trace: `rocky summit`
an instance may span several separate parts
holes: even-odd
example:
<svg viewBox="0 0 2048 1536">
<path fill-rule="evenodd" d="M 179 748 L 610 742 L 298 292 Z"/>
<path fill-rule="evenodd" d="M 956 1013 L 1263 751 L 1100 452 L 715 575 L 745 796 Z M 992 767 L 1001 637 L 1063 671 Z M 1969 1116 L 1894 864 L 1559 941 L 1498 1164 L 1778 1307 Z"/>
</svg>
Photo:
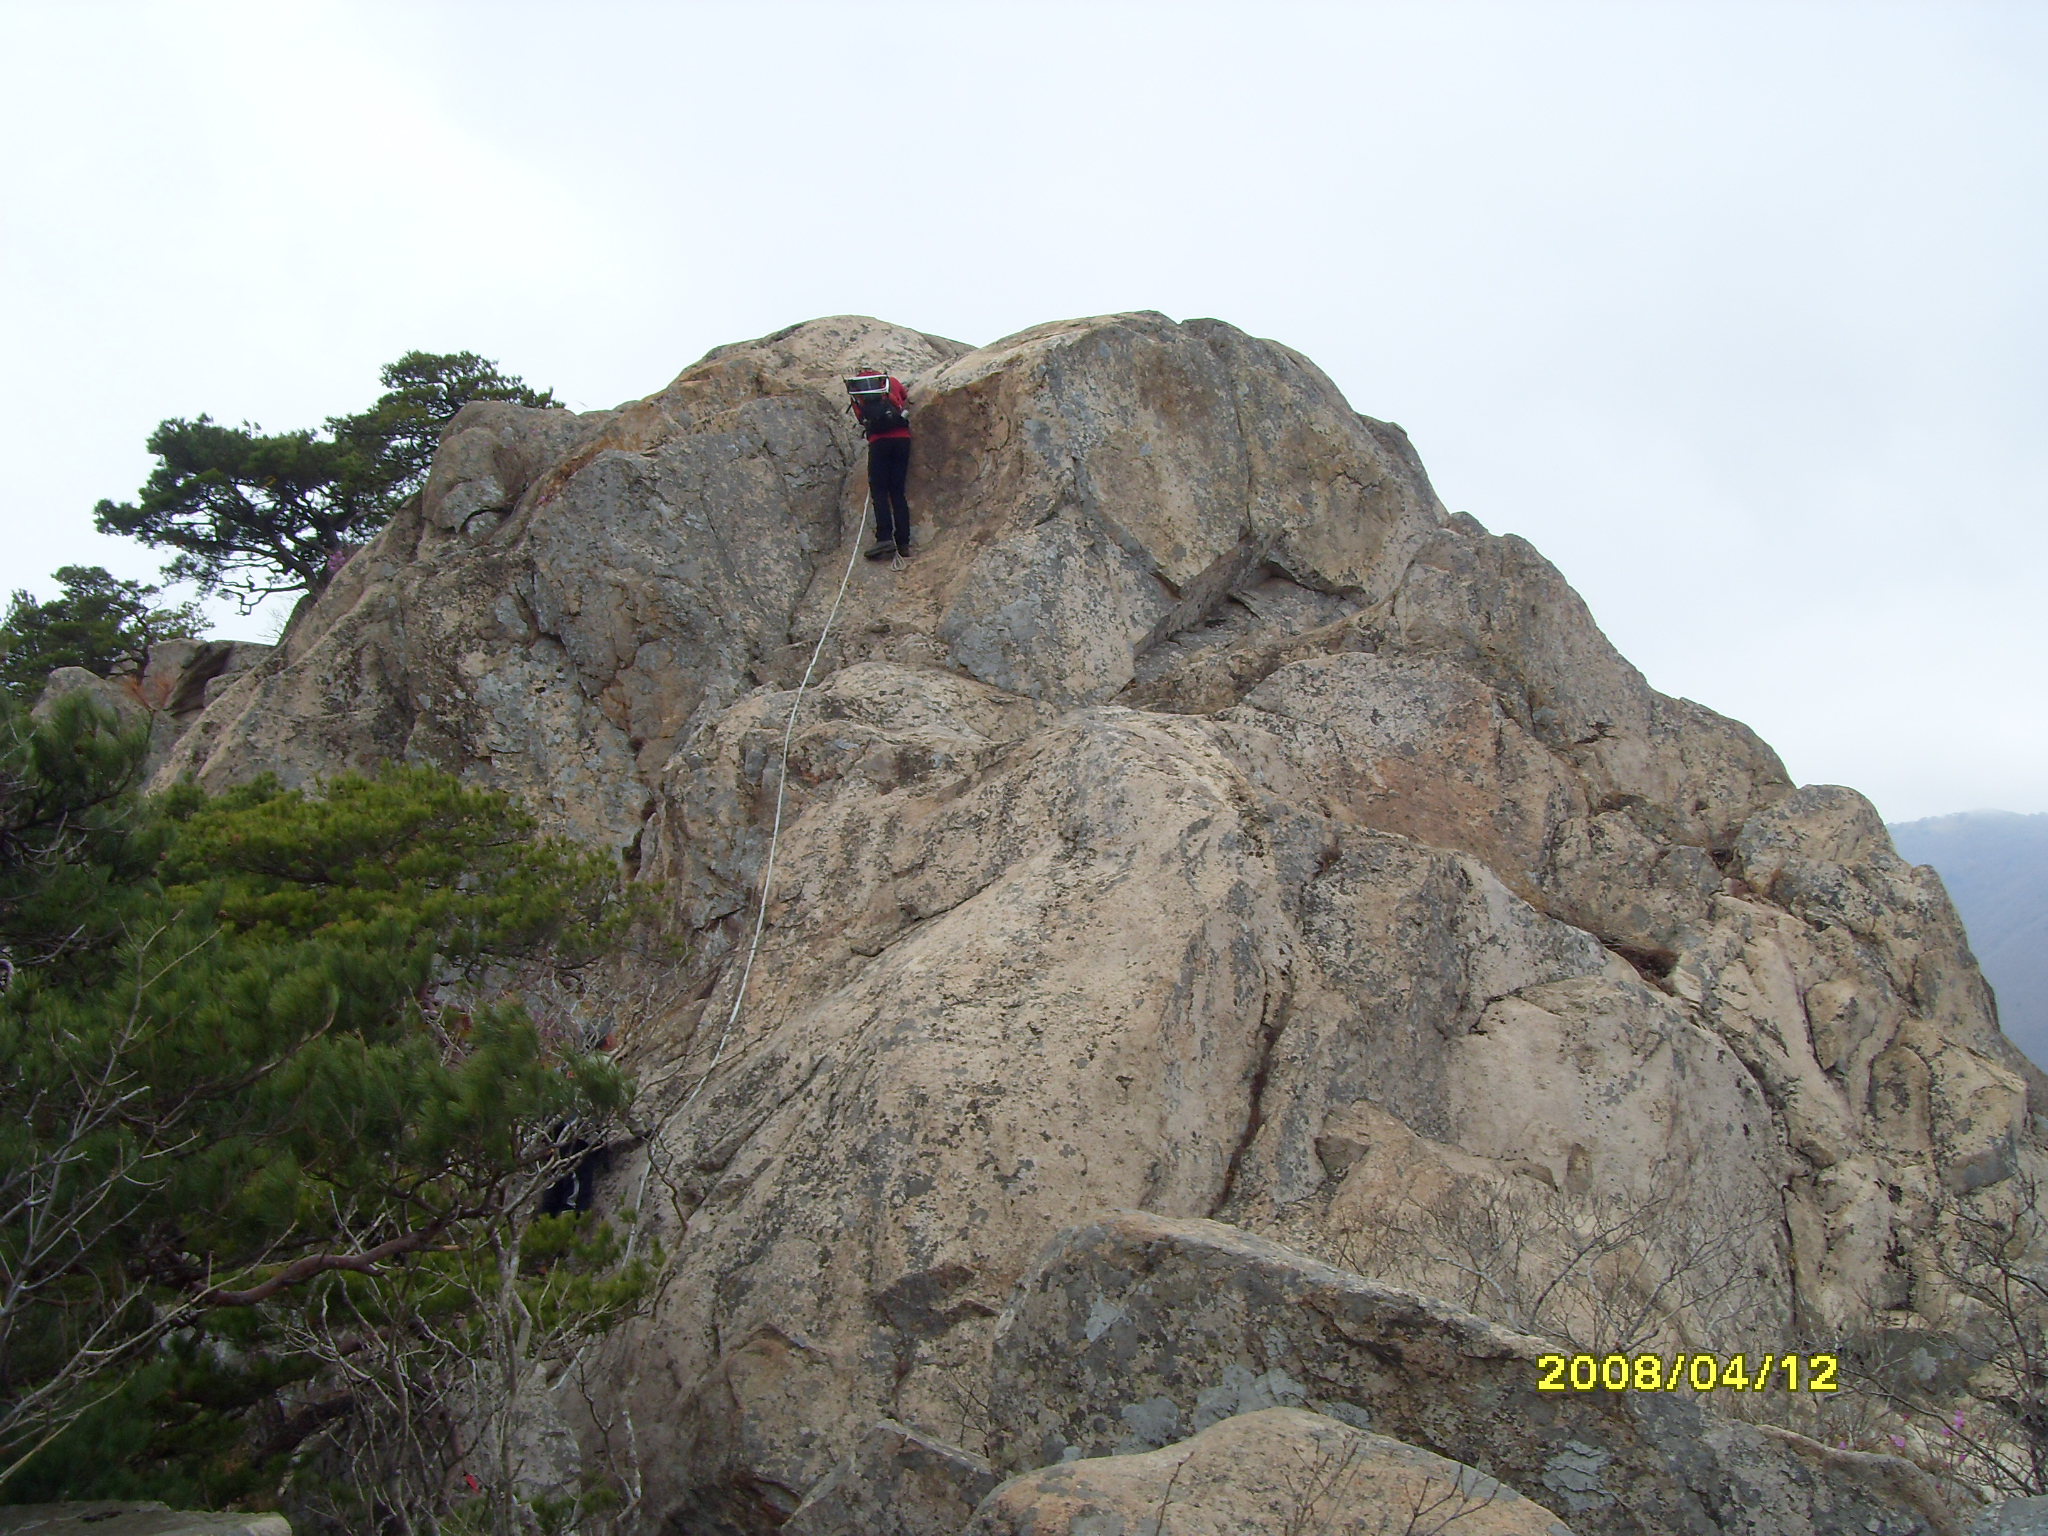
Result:
<svg viewBox="0 0 2048 1536">
<path fill-rule="evenodd" d="M 1940 881 L 1898 858 L 1873 807 L 1849 788 L 1792 785 L 1774 752 L 1739 722 L 1651 689 L 1535 548 L 1443 508 L 1402 429 L 1357 413 L 1307 357 L 1219 322 L 1138 313 L 1042 325 L 979 349 L 864 318 L 828 318 L 713 352 L 646 399 L 588 414 L 479 402 L 451 422 L 424 492 L 303 606 L 274 652 L 214 677 L 156 774 L 221 787 L 268 770 L 295 784 L 398 758 L 502 788 L 660 887 L 688 948 L 621 989 L 610 1033 L 641 1079 L 651 1133 L 610 1153 L 600 1206 L 634 1206 L 671 1266 L 656 1310 L 609 1342 L 601 1419 L 631 1426 L 647 1530 L 699 1532 L 876 1530 L 1134 1531 L 1177 1486 L 1228 1530 L 1282 1505 L 1274 1447 L 1378 1469 L 1390 1488 L 1499 1489 L 1473 1530 L 1945 1530 L 1915 1468 L 1721 1420 L 1714 1406 L 1604 1403 L 1581 1415 L 1528 1389 L 1534 1342 L 1432 1299 L 1389 1302 L 1342 1269 L 1400 1202 L 1468 1202 L 1538 1190 L 1618 1210 L 1681 1200 L 1712 1251 L 1732 1336 L 1691 1341 L 1725 1354 L 1876 1319 L 1907 1323 L 1938 1276 L 1931 1209 L 2041 1166 L 2047 1082 L 2006 1041 Z M 853 559 L 864 538 L 864 454 L 839 380 L 867 366 L 910 385 L 915 550 L 905 565 Z M 783 808 L 759 954 L 746 970 L 779 797 Z M 1129 1465 L 1044 1471 L 1109 1452 Z"/>
</svg>

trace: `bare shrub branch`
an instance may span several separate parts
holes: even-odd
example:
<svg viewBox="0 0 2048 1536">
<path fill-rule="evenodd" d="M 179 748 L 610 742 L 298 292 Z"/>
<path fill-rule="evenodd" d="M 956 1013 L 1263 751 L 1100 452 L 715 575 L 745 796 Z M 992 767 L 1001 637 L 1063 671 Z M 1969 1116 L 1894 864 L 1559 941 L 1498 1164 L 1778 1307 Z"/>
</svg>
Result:
<svg viewBox="0 0 2048 1536">
<path fill-rule="evenodd" d="M 1455 1179 L 1422 1198 L 1406 1189 L 1333 1234 L 1328 1245 L 1341 1264 L 1363 1274 L 1444 1297 L 1516 1330 L 1555 1339 L 1573 1349 L 1602 1355 L 1663 1346 L 1719 1348 L 1766 1306 L 1758 1281 L 1758 1250 L 1768 1241 L 1760 1216 L 1689 1188 L 1674 1168 L 1652 1176 L 1649 1196 L 1569 1194 L 1521 1177 Z"/>
</svg>

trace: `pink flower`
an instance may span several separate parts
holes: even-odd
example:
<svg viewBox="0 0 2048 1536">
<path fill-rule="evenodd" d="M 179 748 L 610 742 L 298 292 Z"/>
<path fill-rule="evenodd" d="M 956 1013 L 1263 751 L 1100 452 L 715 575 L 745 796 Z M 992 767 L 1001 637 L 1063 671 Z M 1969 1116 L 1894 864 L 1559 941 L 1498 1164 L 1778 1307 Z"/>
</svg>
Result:
<svg viewBox="0 0 2048 1536">
<path fill-rule="evenodd" d="M 1893 1445 L 1901 1450 L 1906 1448 L 1906 1442 L 1902 1437 L 1894 1435 L 1890 1437 Z"/>
</svg>

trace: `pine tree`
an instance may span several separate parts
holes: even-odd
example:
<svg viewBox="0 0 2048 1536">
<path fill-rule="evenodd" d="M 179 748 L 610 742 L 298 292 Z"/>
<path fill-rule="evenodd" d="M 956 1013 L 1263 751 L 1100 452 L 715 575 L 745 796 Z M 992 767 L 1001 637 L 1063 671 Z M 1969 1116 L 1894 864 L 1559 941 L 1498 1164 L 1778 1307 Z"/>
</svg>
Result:
<svg viewBox="0 0 2048 1536">
<path fill-rule="evenodd" d="M 551 391 L 535 391 L 474 353 L 434 354 L 414 351 L 379 370 L 386 393 L 364 412 L 328 419 L 325 437 L 310 428 L 268 435 L 255 425 L 226 426 L 207 416 L 163 420 L 146 443 L 159 462 L 132 503 L 98 502 L 95 527 L 176 552 L 165 575 L 253 602 L 270 594 L 319 589 L 327 580 L 333 557 L 375 535 L 404 499 L 422 487 L 441 430 L 470 400 L 507 400 L 531 406 L 555 405 Z"/>
<path fill-rule="evenodd" d="M 312 795 L 263 781 L 211 799 L 189 786 L 148 804 L 131 787 L 142 744 L 73 699 L 39 726 L 10 711 L 0 758 L 0 936 L 8 966 L 0 999 L 0 1140 L 0 1494 L 9 1499 L 143 1495 L 217 1504 L 275 1484 L 283 1459 L 316 1432 L 348 1466 L 321 1497 L 373 1524 L 410 1500 L 429 1523 L 448 1498 L 450 1458 L 474 1453 L 474 1433 L 445 1408 L 460 1371 L 533 1346 L 503 1326 L 512 1311 L 550 1318 L 554 1336 L 603 1328 L 646 1289 L 646 1261 L 628 1265 L 604 1222 L 541 1216 L 539 1197 L 581 1145 L 602 1140 L 629 1103 L 629 1083 L 588 1041 L 544 1034 L 519 1003 L 524 989 L 590 964 L 617 945 L 636 912 L 611 859 L 544 837 L 512 801 L 417 767 L 339 779 Z M 387 1445 L 394 1401 L 424 1415 L 409 1431 L 412 1460 L 343 1455 Z M 488 1485 L 498 1525 L 509 1529 L 510 1489 Z M 447 1349 L 418 1349 L 422 1318 Z"/>
<path fill-rule="evenodd" d="M 32 704 L 53 669 L 74 665 L 104 675 L 122 654 L 144 654 L 152 644 L 165 639 L 198 636 L 205 622 L 194 605 L 159 606 L 157 587 L 114 577 L 102 567 L 64 566 L 53 574 L 60 590 L 58 597 L 39 603 L 25 590 L 16 590 L 4 620 L 0 620 L 0 692 L 17 703 Z"/>
<path fill-rule="evenodd" d="M 520 378 L 502 373 L 494 362 L 471 352 L 438 355 L 414 350 L 380 369 L 380 380 L 387 392 L 364 412 L 329 419 L 326 425 L 336 441 L 349 444 L 380 468 L 383 499 L 391 505 L 424 486 L 441 431 L 467 403 L 497 399 L 539 409 L 559 405 L 551 390 L 533 391 Z"/>
</svg>

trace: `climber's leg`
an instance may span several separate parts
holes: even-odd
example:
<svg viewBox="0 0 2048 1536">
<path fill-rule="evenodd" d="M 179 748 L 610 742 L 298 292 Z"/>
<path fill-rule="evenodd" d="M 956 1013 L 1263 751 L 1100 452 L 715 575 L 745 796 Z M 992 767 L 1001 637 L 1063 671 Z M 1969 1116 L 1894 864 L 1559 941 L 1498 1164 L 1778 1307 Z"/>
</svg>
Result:
<svg viewBox="0 0 2048 1536">
<path fill-rule="evenodd" d="M 911 443 L 907 437 L 873 441 L 868 446 L 870 490 L 875 510 L 878 542 L 893 542 L 899 550 L 907 551 L 910 541 L 910 514 L 905 491 Z"/>
</svg>

